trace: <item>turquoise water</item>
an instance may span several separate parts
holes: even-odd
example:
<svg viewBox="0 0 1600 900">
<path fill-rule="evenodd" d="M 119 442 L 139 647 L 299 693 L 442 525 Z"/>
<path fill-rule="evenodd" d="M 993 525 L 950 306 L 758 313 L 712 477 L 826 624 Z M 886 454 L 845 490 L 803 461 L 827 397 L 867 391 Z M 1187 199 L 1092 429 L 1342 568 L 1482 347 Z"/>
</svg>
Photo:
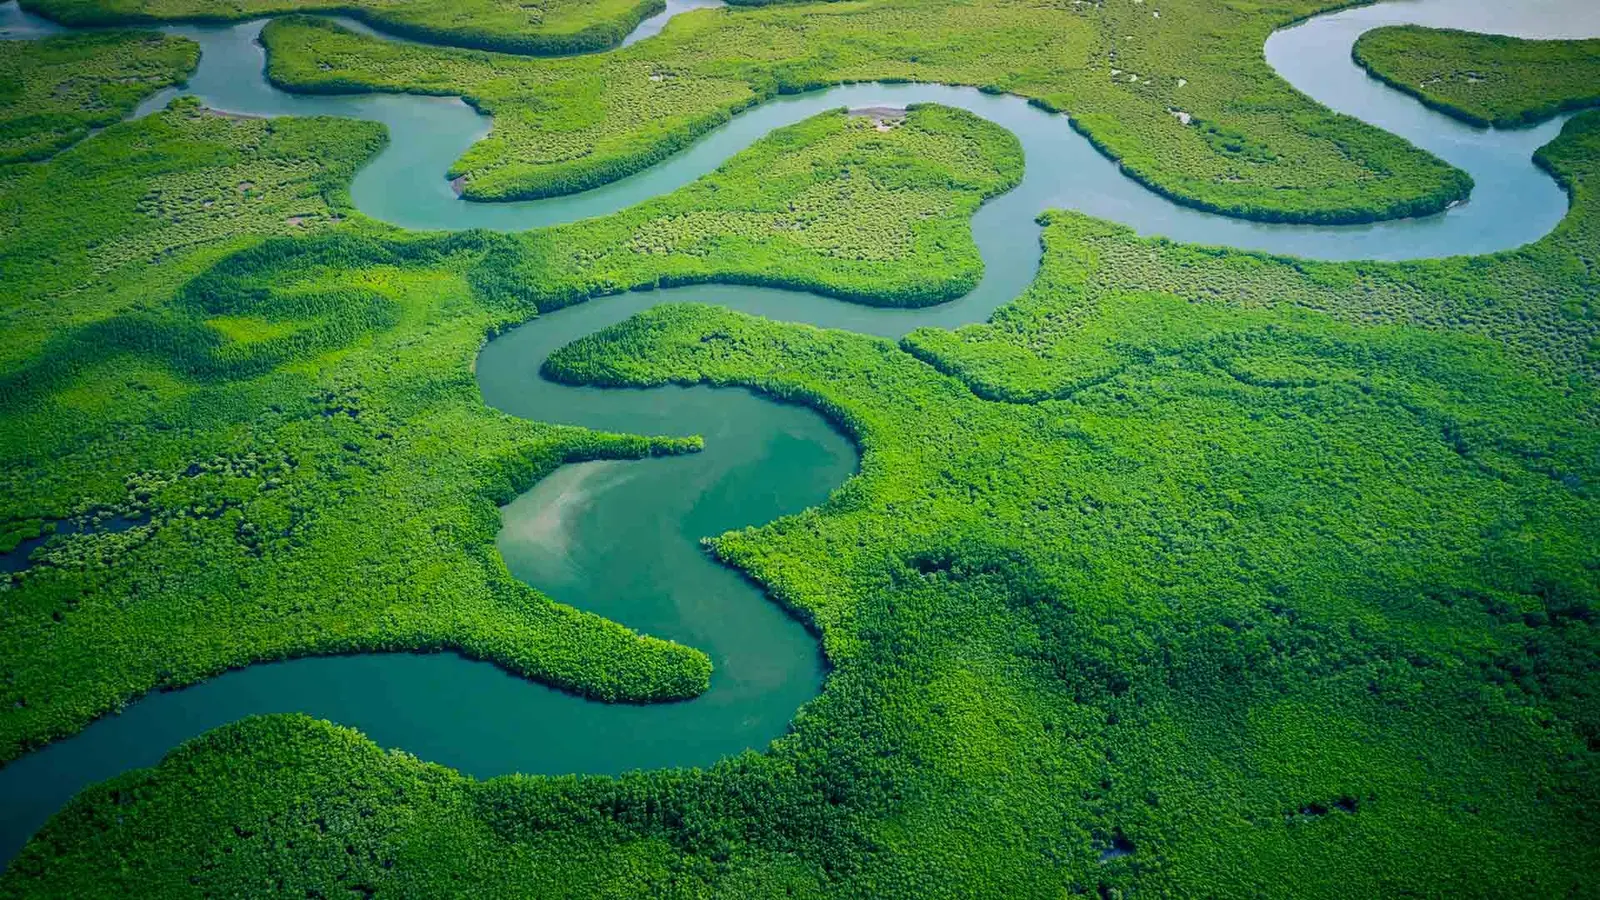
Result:
<svg viewBox="0 0 1600 900">
<path fill-rule="evenodd" d="M 645 39 L 659 34 L 670 20 L 678 15 L 695 9 L 718 8 L 725 6 L 724 0 L 668 0 L 663 11 L 642 21 L 621 43 L 621 47 L 626 47 Z"/>
<path fill-rule="evenodd" d="M 1560 121 L 1513 133 L 1470 129 L 1370 80 L 1349 62 L 1350 43 L 1373 25 L 1406 20 L 1537 36 L 1600 35 L 1600 5 L 1533 0 L 1510 12 L 1476 1 L 1389 4 L 1325 16 L 1275 34 L 1265 47 L 1269 62 L 1303 93 L 1404 136 L 1472 174 L 1478 185 L 1470 202 L 1438 216 L 1366 226 L 1308 227 L 1249 223 L 1178 207 L 1124 177 L 1063 120 L 1016 99 L 937 85 L 853 85 L 777 100 L 745 113 L 657 167 L 593 192 L 531 203 L 476 205 L 458 200 L 443 177 L 451 161 L 488 130 L 488 122 L 457 99 L 378 95 L 304 98 L 275 90 L 261 78 L 260 22 L 218 27 L 177 26 L 163 29 L 201 42 L 201 65 L 184 89 L 220 110 L 265 115 L 330 115 L 379 120 L 390 128 L 391 146 L 355 178 L 351 196 L 364 213 L 407 227 L 525 229 L 611 212 L 690 182 L 771 130 L 833 107 L 938 102 L 971 110 L 1017 133 L 1029 160 L 1023 186 L 983 206 L 972 224 L 987 270 L 980 287 L 960 300 L 921 311 L 866 308 L 803 293 L 733 286 L 705 286 L 604 298 L 542 317 L 489 343 L 477 362 L 485 402 L 519 416 L 636 433 L 699 433 L 707 438 L 705 453 L 670 459 L 589 463 L 562 468 L 504 509 L 498 545 L 513 573 L 556 599 L 707 651 L 715 665 L 711 691 L 693 701 L 644 707 L 587 702 L 450 654 L 331 657 L 251 666 L 181 691 L 151 695 L 65 739 L 0 768 L 0 854 L 9 855 L 79 788 L 130 768 L 152 764 L 179 741 L 251 713 L 302 711 L 361 729 L 378 742 L 483 778 L 504 773 L 619 772 L 637 768 L 700 765 L 780 737 L 797 708 L 818 691 L 825 673 L 814 638 L 737 573 L 709 562 L 697 539 L 820 504 L 858 465 L 854 447 L 810 409 L 769 403 L 743 391 L 688 388 L 630 391 L 559 387 L 537 376 L 545 356 L 562 345 L 660 302 L 705 301 L 775 318 L 888 336 L 918 328 L 981 321 L 1030 282 L 1038 263 L 1038 210 L 1069 207 L 1174 239 L 1328 258 L 1414 258 L 1507 249 L 1545 235 L 1566 211 L 1566 198 L 1529 158 L 1559 130 Z M 0 34 L 28 38 L 60 30 L 0 5 Z M 644 24 L 626 43 L 655 34 L 672 15 L 709 3 L 687 0 Z M 143 104 L 139 115 L 163 107 L 175 91 Z"/>
</svg>

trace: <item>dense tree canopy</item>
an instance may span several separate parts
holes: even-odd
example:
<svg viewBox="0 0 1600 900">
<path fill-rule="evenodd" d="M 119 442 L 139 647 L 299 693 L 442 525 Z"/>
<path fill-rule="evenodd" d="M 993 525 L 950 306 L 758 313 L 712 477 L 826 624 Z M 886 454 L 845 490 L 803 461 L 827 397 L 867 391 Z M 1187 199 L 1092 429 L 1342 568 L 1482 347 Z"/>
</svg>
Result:
<svg viewBox="0 0 1600 900">
<path fill-rule="evenodd" d="M 1600 39 L 1577 41 L 1534 41 L 1510 37 L 1406 26 L 1375 29 L 1364 34 L 1354 47 L 1354 59 L 1375 76 L 1441 110 L 1478 125 L 1513 127 L 1535 123 L 1559 112 L 1600 104 Z"/>
</svg>

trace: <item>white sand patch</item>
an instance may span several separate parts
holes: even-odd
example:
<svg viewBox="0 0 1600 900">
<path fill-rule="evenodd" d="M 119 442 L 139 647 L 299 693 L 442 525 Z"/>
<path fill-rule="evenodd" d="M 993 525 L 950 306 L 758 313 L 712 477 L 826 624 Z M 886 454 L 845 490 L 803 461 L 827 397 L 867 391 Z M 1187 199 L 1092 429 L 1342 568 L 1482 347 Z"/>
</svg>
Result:
<svg viewBox="0 0 1600 900">
<path fill-rule="evenodd" d="M 889 132 L 904 122 L 907 114 L 905 108 L 882 106 L 875 106 L 848 110 L 848 115 L 869 118 L 875 130 L 881 132 Z"/>
<path fill-rule="evenodd" d="M 503 519 L 506 535 L 518 545 L 520 551 L 540 558 L 553 568 L 570 572 L 570 556 L 575 521 L 590 507 L 597 496 L 621 486 L 640 474 L 639 468 L 628 469 L 626 461 L 596 461 L 562 467 L 538 483 L 532 490 L 513 501 L 510 506 L 519 507 L 518 513 Z M 527 514 L 525 508 L 530 506 L 535 510 L 531 516 Z"/>
</svg>

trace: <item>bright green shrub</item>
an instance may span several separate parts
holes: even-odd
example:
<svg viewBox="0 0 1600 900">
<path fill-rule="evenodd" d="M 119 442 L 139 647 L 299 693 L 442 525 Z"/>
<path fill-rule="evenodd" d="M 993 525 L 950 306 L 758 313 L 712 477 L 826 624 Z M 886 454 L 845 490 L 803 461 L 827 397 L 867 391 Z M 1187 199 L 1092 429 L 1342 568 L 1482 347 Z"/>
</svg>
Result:
<svg viewBox="0 0 1600 900">
<path fill-rule="evenodd" d="M 1379 28 L 1364 33 L 1353 48 L 1354 59 L 1375 77 L 1437 109 L 1479 126 L 1512 127 L 1533 124 L 1564 111 L 1600 104 L 1600 39 L 1567 41 L 1537 40 L 1407 26 Z"/>
<path fill-rule="evenodd" d="M 713 281 L 762 285 L 813 291 L 873 305 L 917 307 L 952 299 L 969 291 L 980 279 L 984 265 L 971 239 L 967 220 L 983 200 L 1012 188 L 1022 177 L 1021 147 L 1009 133 L 962 110 L 920 105 L 887 131 L 877 131 L 871 118 L 837 112 L 818 116 L 773 133 L 713 173 L 680 190 L 606 217 L 531 233 L 522 238 L 522 258 L 517 264 L 534 304 L 548 310 L 603 293 Z"/>
<path fill-rule="evenodd" d="M 132 112 L 141 100 L 161 89 L 178 83 L 198 64 L 198 46 L 189 39 L 131 32 L 103 32 L 46 38 L 35 41 L 12 40 L 0 41 L 0 165 L 43 159 L 82 139 L 91 129 L 111 125 Z"/>
</svg>

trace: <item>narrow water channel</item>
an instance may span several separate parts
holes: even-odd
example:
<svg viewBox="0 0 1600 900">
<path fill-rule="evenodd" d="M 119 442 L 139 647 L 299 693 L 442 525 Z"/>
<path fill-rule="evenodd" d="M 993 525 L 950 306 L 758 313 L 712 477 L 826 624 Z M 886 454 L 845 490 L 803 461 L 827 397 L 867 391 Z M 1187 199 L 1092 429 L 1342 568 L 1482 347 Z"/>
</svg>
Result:
<svg viewBox="0 0 1600 900">
<path fill-rule="evenodd" d="M 743 391 L 684 388 L 630 391 L 559 387 L 537 375 L 549 351 L 660 302 L 705 302 L 775 318 L 886 336 L 983 320 L 1028 284 L 1038 264 L 1038 210 L 1069 207 L 1173 239 L 1322 258 L 1418 258 L 1508 249 L 1545 235 L 1567 210 L 1563 193 L 1530 162 L 1533 150 L 1555 137 L 1562 120 L 1513 132 L 1466 127 L 1366 77 L 1349 59 L 1350 44 L 1367 28 L 1406 21 L 1540 37 L 1600 35 L 1600 5 L 1580 0 L 1530 0 L 1507 12 L 1494 0 L 1420 0 L 1327 14 L 1273 35 L 1266 45 L 1267 60 L 1297 88 L 1326 104 L 1395 132 L 1469 172 L 1478 184 L 1471 201 L 1438 216 L 1364 226 L 1319 227 L 1254 224 L 1180 207 L 1133 183 L 1057 117 L 1013 98 L 936 85 L 851 85 L 773 101 L 744 113 L 661 165 L 593 192 L 531 203 L 473 204 L 456 199 L 442 175 L 458 155 L 487 132 L 488 122 L 457 99 L 389 95 L 299 96 L 275 90 L 263 79 L 258 23 L 162 28 L 201 42 L 201 65 L 184 89 L 217 109 L 257 115 L 328 115 L 377 120 L 388 126 L 392 144 L 356 177 L 351 196 L 364 213 L 408 228 L 522 230 L 610 212 L 689 183 L 774 128 L 835 107 L 937 102 L 968 109 L 1018 134 L 1028 158 L 1024 184 L 981 208 L 972 225 L 987 268 L 983 283 L 964 299 L 921 311 L 870 309 L 803 293 L 735 286 L 701 286 L 606 298 L 543 316 L 489 343 L 478 360 L 478 380 L 486 403 L 522 417 L 638 433 L 700 433 L 707 441 L 705 453 L 672 459 L 590 463 L 562 468 L 504 509 L 499 547 L 513 573 L 556 599 L 707 651 L 716 667 L 710 691 L 693 701 L 644 707 L 587 702 L 450 654 L 391 654 L 307 659 L 251 666 L 190 688 L 147 696 L 79 733 L 0 768 L 0 858 L 9 858 L 47 817 L 84 786 L 134 767 L 152 765 L 178 742 L 251 713 L 302 711 L 360 729 L 378 742 L 483 778 L 504 773 L 615 773 L 637 768 L 698 765 L 772 741 L 823 683 L 816 641 L 738 574 L 709 562 L 697 539 L 815 506 L 854 471 L 858 457 L 850 444 L 810 409 L 769 403 Z M 17 10 L 0 4 L 0 34 L 27 39 L 63 30 Z M 658 32 L 670 16 L 714 1 L 677 0 L 624 43 Z M 175 91 L 141 105 L 140 115 L 163 107 Z"/>
</svg>

